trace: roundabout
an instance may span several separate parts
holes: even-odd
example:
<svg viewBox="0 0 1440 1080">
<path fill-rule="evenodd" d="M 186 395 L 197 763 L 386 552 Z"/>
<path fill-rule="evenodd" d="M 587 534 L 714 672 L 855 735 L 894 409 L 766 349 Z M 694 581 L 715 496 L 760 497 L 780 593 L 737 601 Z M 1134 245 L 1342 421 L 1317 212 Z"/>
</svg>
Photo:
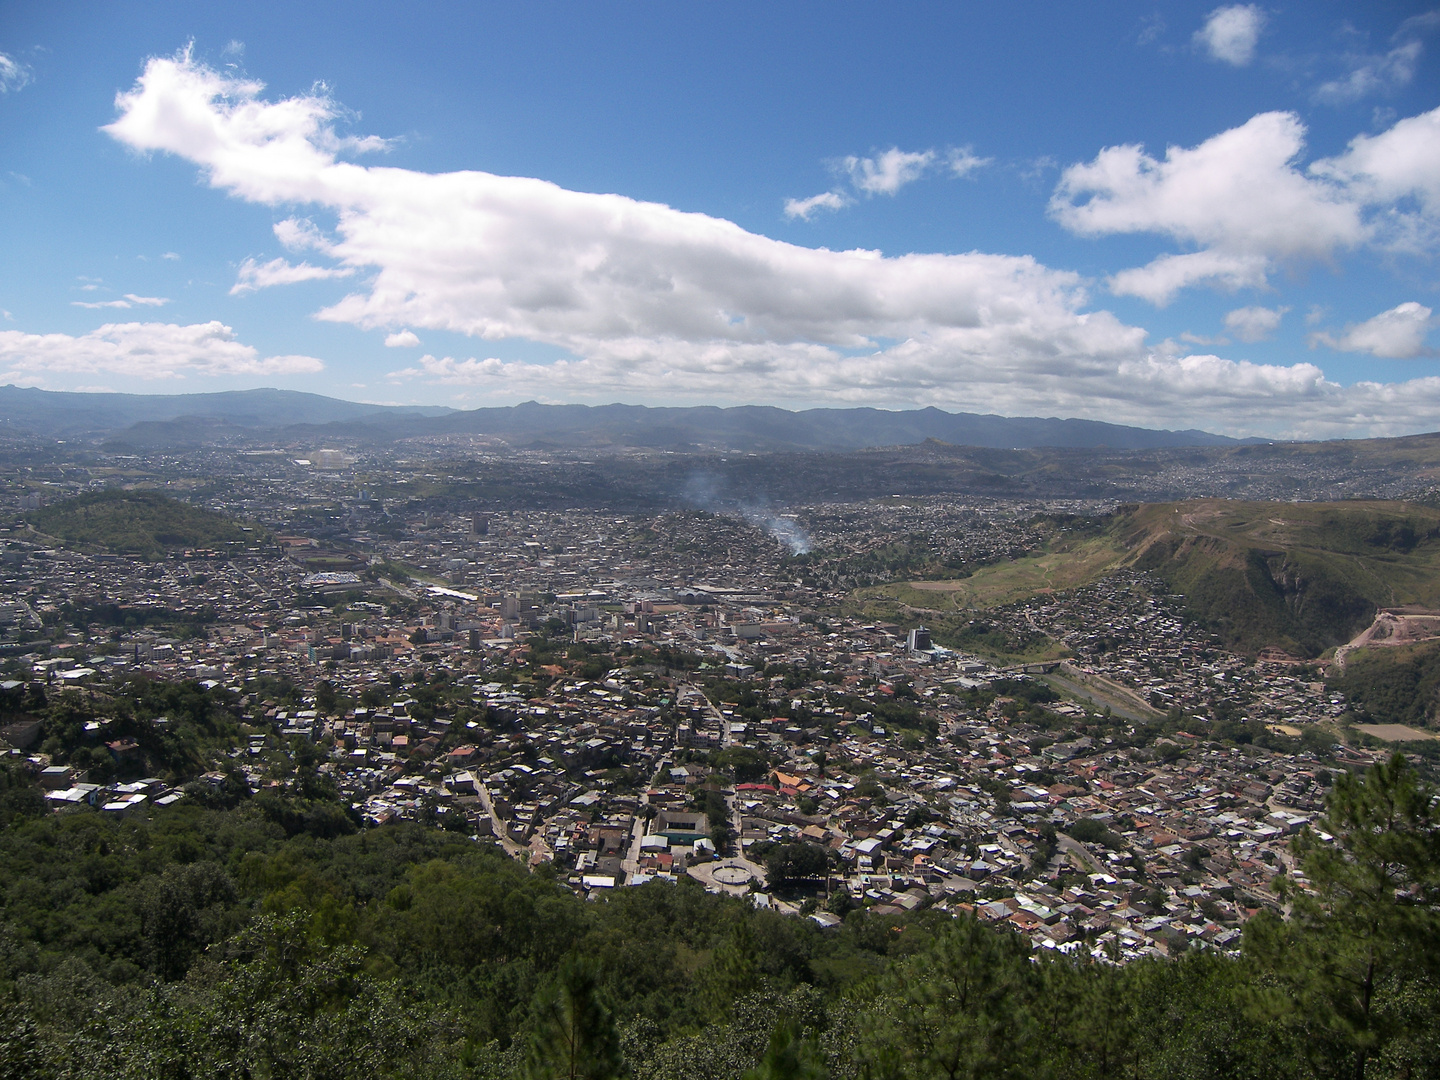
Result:
<svg viewBox="0 0 1440 1080">
<path fill-rule="evenodd" d="M 713 870 L 711 876 L 715 882 L 729 886 L 743 886 L 748 884 L 754 877 L 743 865 L 720 865 Z"/>
<path fill-rule="evenodd" d="M 702 863 L 690 866 L 686 872 L 703 883 L 710 892 L 727 892 L 733 895 L 744 895 L 753 887 L 763 888 L 765 884 L 765 873 L 764 868 L 742 857 L 730 857 L 714 862 Z"/>
</svg>

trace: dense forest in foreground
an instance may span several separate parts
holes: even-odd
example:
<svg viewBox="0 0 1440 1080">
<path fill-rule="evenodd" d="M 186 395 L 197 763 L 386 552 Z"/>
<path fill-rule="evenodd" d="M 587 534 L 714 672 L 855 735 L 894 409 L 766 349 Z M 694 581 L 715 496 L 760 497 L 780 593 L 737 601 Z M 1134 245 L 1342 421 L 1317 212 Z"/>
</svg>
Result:
<svg viewBox="0 0 1440 1080">
<path fill-rule="evenodd" d="M 0 793 L 8 821 L 0 836 L 0 1075 L 7 1077 L 551 1077 L 718 1078 L 1143 1077 L 1428 1077 L 1440 1075 L 1440 838 L 1435 795 L 1399 756 L 1361 776 L 1339 776 L 1325 818 L 1299 837 L 1286 921 L 1262 913 L 1248 922 L 1239 959 L 1205 952 L 1123 966 L 1033 953 L 1018 935 L 931 911 L 882 918 L 857 910 L 833 931 L 682 884 L 648 883 L 587 904 L 541 873 L 530 873 L 491 846 L 420 824 L 358 830 L 342 815 L 316 815 L 234 795 L 232 805 L 184 805 L 121 821 L 90 813 L 43 815 L 17 783 Z"/>
</svg>

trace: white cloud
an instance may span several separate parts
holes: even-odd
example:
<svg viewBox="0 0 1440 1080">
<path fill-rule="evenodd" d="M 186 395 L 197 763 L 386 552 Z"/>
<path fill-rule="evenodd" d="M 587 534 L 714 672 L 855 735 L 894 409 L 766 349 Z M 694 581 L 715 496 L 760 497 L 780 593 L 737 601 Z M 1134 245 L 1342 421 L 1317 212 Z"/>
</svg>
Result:
<svg viewBox="0 0 1440 1080">
<path fill-rule="evenodd" d="M 1268 255 L 1324 257 L 1337 247 L 1357 244 L 1366 235 L 1358 208 L 1333 185 L 1305 175 L 1294 165 L 1304 146 L 1305 127 L 1294 114 L 1275 112 L 1258 114 L 1243 125 L 1217 135 L 1193 148 L 1169 147 L 1163 161 L 1147 155 L 1139 144 L 1103 149 L 1092 162 L 1066 168 L 1051 204 L 1051 212 L 1066 228 L 1083 235 L 1141 232 L 1164 233 L 1183 240 L 1236 252 L 1260 252 Z"/>
<path fill-rule="evenodd" d="M 1402 22 L 1394 37 L 1398 40 L 1412 34 L 1418 34 L 1435 31 L 1440 28 L 1440 9 L 1433 9 L 1408 18 Z"/>
<path fill-rule="evenodd" d="M 1440 107 L 1427 113 L 1399 120 L 1387 130 L 1376 135 L 1359 135 L 1350 141 L 1345 153 L 1334 158 L 1318 161 L 1310 167 L 1310 172 L 1341 187 L 1356 202 L 1382 209 L 1372 222 L 1372 234 L 1377 244 L 1391 249 L 1429 254 L 1440 239 Z"/>
<path fill-rule="evenodd" d="M 19 331 L 0 331 L 0 381 L 42 382 L 48 374 L 107 373 L 143 380 L 175 379 L 191 374 L 211 376 L 236 375 L 263 376 L 320 372 L 324 366 L 320 360 L 304 356 L 260 357 L 256 349 L 237 340 L 233 330 L 217 321 L 190 325 L 139 323 L 106 324 L 84 335 L 32 334 Z"/>
<path fill-rule="evenodd" d="M 1257 4 L 1221 6 L 1210 13 L 1203 28 L 1194 34 L 1195 43 L 1206 50 L 1212 58 L 1236 66 L 1245 66 L 1253 61 L 1258 42 L 1267 20 L 1265 13 Z"/>
<path fill-rule="evenodd" d="M 256 84 L 226 78 L 183 57 L 150 61 L 136 89 L 119 96 L 120 118 L 106 130 L 137 150 L 170 150 L 198 163 L 216 187 L 265 205 L 313 205 L 336 214 L 332 256 L 342 264 L 333 271 L 275 263 L 249 266 L 240 282 L 247 285 L 374 268 L 364 287 L 321 313 L 321 317 L 371 328 L 439 328 L 491 339 L 518 337 L 555 344 L 584 357 L 747 345 L 776 352 L 812 342 L 845 349 L 862 348 L 873 336 L 903 338 L 950 328 L 1030 343 L 1042 325 L 1067 329 L 1083 340 L 1090 324 L 1077 313 L 1085 298 L 1076 275 L 1043 267 L 1030 258 L 978 254 L 883 257 L 873 252 L 806 249 L 747 232 L 730 222 L 618 196 L 569 191 L 541 180 L 467 172 L 434 175 L 394 168 L 371 168 L 338 159 L 329 125 L 335 106 L 315 96 L 266 103 Z M 877 190 L 906 174 L 909 164 L 883 156 L 871 169 Z"/>
<path fill-rule="evenodd" d="M 895 195 L 902 186 L 920 178 L 936 160 L 936 151 L 906 152 L 894 147 L 873 157 L 862 158 L 854 156 L 844 158 L 841 164 L 856 189 L 865 193 Z"/>
<path fill-rule="evenodd" d="M 1137 296 L 1161 307 L 1168 305 L 1180 290 L 1196 284 L 1206 284 L 1232 292 L 1244 287 L 1260 287 L 1266 283 L 1268 262 L 1263 256 L 1229 253 L 1208 249 L 1197 252 L 1158 257 L 1146 266 L 1119 271 L 1106 281 L 1113 294 Z"/>
<path fill-rule="evenodd" d="M 1351 71 L 1344 78 L 1325 82 L 1316 89 L 1314 96 L 1318 101 L 1331 104 L 1349 103 L 1379 92 L 1392 92 L 1406 85 L 1412 80 L 1418 60 L 1423 50 L 1421 42 L 1412 40 L 1382 55 L 1351 57 Z"/>
<path fill-rule="evenodd" d="M 123 299 L 90 302 L 84 301 L 72 301 L 70 305 L 88 309 L 128 309 L 134 306 L 160 307 L 170 303 L 169 298 L 140 296 L 132 293 L 125 293 Z M 89 282 L 78 287 L 84 291 L 94 291 L 100 288 L 98 281 L 93 281 Z"/>
<path fill-rule="evenodd" d="M 1050 212 L 1067 230 L 1087 236 L 1151 232 L 1198 246 L 1201 251 L 1159 257 L 1148 266 L 1115 274 L 1110 284 L 1115 291 L 1167 303 L 1179 289 L 1204 281 L 1228 289 L 1263 286 L 1277 262 L 1329 259 L 1338 251 L 1366 244 L 1420 250 L 1440 226 L 1440 109 L 1400 121 L 1380 135 L 1356 137 L 1343 155 L 1300 167 L 1306 129 L 1294 113 L 1263 113 L 1192 148 L 1170 147 L 1160 160 L 1134 145 L 1105 148 L 1091 161 L 1066 168 L 1050 202 Z"/>
<path fill-rule="evenodd" d="M 288 218 L 277 223 L 272 227 L 276 237 L 283 246 L 292 251 L 314 250 L 328 254 L 332 249 L 333 245 L 309 219 Z"/>
<path fill-rule="evenodd" d="M 338 113 L 329 99 L 315 93 L 270 104 L 257 99 L 263 83 L 229 77 L 195 62 L 188 48 L 173 59 L 151 59 L 134 90 L 116 95 L 120 118 L 103 130 L 136 149 L 165 150 L 202 162 L 211 183 L 248 200 L 265 203 L 312 201 L 311 179 L 328 167 L 343 172 L 359 167 L 337 163 L 339 153 L 382 150 L 388 145 L 380 138 L 348 138 L 337 135 L 331 123 Z"/>
<path fill-rule="evenodd" d="M 1285 314 L 1289 311 L 1289 307 L 1269 308 L 1258 306 L 1249 306 L 1229 311 L 1224 318 L 1224 323 L 1227 329 L 1242 342 L 1253 343 L 1267 339 L 1277 330 Z"/>
<path fill-rule="evenodd" d="M 1337 336 L 1322 332 L 1311 335 L 1311 347 L 1322 344 L 1340 351 L 1365 353 L 1385 359 L 1410 359 L 1434 353 L 1425 346 L 1426 335 L 1437 325 L 1431 309 L 1411 300 L 1365 321 L 1349 325 Z"/>
<path fill-rule="evenodd" d="M 348 267 L 331 268 L 314 266 L 308 263 L 291 264 L 281 257 L 262 264 L 248 257 L 241 263 L 237 275 L 237 280 L 230 290 L 230 295 L 239 295 L 273 286 L 293 284 L 306 281 L 351 277 L 355 272 L 354 268 Z"/>
<path fill-rule="evenodd" d="M 946 157 L 946 164 L 952 175 L 958 178 L 967 177 L 977 170 L 993 163 L 993 158 L 978 156 L 973 152 L 973 148 L 967 146 L 950 151 Z"/>
<path fill-rule="evenodd" d="M 178 261 L 182 258 L 177 252 L 166 252 L 162 254 L 161 258 L 168 261 Z"/>
<path fill-rule="evenodd" d="M 420 345 L 420 339 L 411 331 L 407 329 L 392 333 L 386 336 L 384 343 L 387 347 L 414 347 Z"/>
<path fill-rule="evenodd" d="M 808 221 L 817 210 L 838 210 L 849 204 L 850 200 L 840 193 L 833 191 L 829 191 L 804 199 L 787 199 L 784 206 L 785 217 L 792 219 L 797 218 Z"/>
<path fill-rule="evenodd" d="M 1136 45 L 1145 46 L 1153 42 L 1162 36 L 1167 28 L 1163 18 L 1157 13 L 1152 13 L 1143 17 L 1140 22 L 1140 29 L 1136 38 Z"/>
<path fill-rule="evenodd" d="M 907 152 L 892 148 L 873 157 L 847 156 L 832 165 L 847 177 L 855 190 L 867 196 L 878 194 L 895 195 L 901 187 L 918 179 L 937 164 L 940 158 L 936 151 Z M 784 210 L 787 218 L 807 220 L 818 210 L 838 210 L 851 204 L 854 200 L 840 190 L 831 190 L 806 199 L 786 199 Z M 977 156 L 970 146 L 950 150 L 944 157 L 944 167 L 953 177 L 963 178 L 992 163 L 993 158 Z"/>
<path fill-rule="evenodd" d="M 29 83 L 31 76 L 30 68 L 6 54 L 0 52 L 0 93 L 19 90 Z"/>
<path fill-rule="evenodd" d="M 429 381 L 450 385 L 480 385 L 505 376 L 507 372 L 524 371 L 534 365 L 509 364 L 497 358 L 456 360 L 452 357 L 437 358 L 429 353 L 419 358 L 415 366 L 388 373 L 387 377 L 393 380 L 425 378 Z"/>
<path fill-rule="evenodd" d="M 1353 54 L 1346 57 L 1349 72 L 1343 77 L 1323 83 L 1314 93 L 1315 100 L 1332 104 L 1346 104 L 1376 93 L 1392 93 L 1408 85 L 1413 79 L 1419 59 L 1423 52 L 1422 35 L 1440 28 L 1440 8 L 1414 16 L 1403 21 L 1391 40 L 1395 47 L 1383 54 Z"/>
<path fill-rule="evenodd" d="M 1190 345 L 1211 346 L 1221 346 L 1231 344 L 1230 340 L 1222 336 L 1210 337 L 1195 334 L 1185 330 L 1179 336 L 1180 340 Z M 1161 350 L 1172 355 L 1182 355 L 1185 351 L 1171 342 L 1162 343 Z"/>
<path fill-rule="evenodd" d="M 1029 258 L 984 254 L 883 256 L 877 252 L 810 249 L 750 233 L 731 222 L 624 197 L 571 191 L 541 180 L 471 171 L 437 174 L 344 161 L 341 150 L 370 144 L 333 133 L 334 105 L 316 96 L 268 102 L 257 84 L 227 78 L 182 57 L 150 61 L 136 89 L 119 97 L 120 118 L 106 130 L 135 150 L 169 150 L 197 164 L 214 187 L 256 204 L 312 208 L 336 219 L 326 254 L 359 279 L 355 291 L 318 314 L 324 319 L 390 332 L 445 330 L 493 342 L 513 338 L 545 343 L 569 354 L 555 363 L 426 356 L 393 378 L 481 388 L 488 399 L 834 402 L 899 407 L 921 403 L 962 410 L 1096 417 L 1118 422 L 1286 434 L 1382 433 L 1431 427 L 1440 401 L 1440 380 L 1415 380 L 1406 389 L 1338 387 L 1313 365 L 1274 366 L 1210 357 L 1178 357 L 1147 347 L 1145 331 L 1089 306 L 1082 279 Z M 1146 189 L 1175 167 L 1169 160 L 1135 168 L 1129 180 L 1149 209 L 1072 207 L 1080 224 L 1096 233 L 1138 227 L 1182 232 L 1202 243 L 1228 241 L 1242 227 L 1229 219 L 1216 226 L 1171 208 L 1186 200 Z M 1319 242 L 1290 225 L 1258 224 L 1275 249 L 1309 251 L 1355 242 L 1365 228 L 1322 196 L 1336 182 L 1297 175 L 1300 193 L 1311 199 L 1303 225 L 1328 230 Z M 1227 250 L 1208 273 L 1254 277 L 1269 251 Z M 1204 203 L 1211 215 L 1231 213 L 1222 199 Z M 903 175 L 876 161 L 873 176 Z M 1274 177 L 1255 177 L 1259 199 Z M 1234 183 L 1229 197 L 1251 194 L 1244 183 Z"/>
</svg>

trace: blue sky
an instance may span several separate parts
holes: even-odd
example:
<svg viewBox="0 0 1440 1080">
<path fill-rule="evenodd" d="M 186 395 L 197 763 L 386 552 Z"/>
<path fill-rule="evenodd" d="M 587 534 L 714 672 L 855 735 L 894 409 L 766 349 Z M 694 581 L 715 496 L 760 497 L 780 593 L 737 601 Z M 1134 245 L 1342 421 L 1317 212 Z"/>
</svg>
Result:
<svg viewBox="0 0 1440 1080">
<path fill-rule="evenodd" d="M 1391 434 L 1440 428 L 1437 240 L 1440 236 L 1440 11 L 1417 4 L 605 5 L 164 4 L 10 3 L 0 8 L 0 383 L 170 393 L 275 384 L 360 400 L 481 405 L 527 400 L 906 407 L 1067 416 L 1274 436 Z"/>
</svg>

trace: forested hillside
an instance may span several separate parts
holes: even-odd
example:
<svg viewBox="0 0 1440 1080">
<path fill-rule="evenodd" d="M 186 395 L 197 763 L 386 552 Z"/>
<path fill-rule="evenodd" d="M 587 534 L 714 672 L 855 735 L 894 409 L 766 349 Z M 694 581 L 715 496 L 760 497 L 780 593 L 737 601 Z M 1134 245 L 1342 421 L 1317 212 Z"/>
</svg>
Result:
<svg viewBox="0 0 1440 1080">
<path fill-rule="evenodd" d="M 37 531 L 82 548 L 155 558 L 173 550 L 191 548 L 227 550 L 255 545 L 268 538 L 263 529 L 245 526 L 221 514 L 149 491 L 119 491 L 111 490 L 78 496 L 32 512 L 28 519 Z"/>
<path fill-rule="evenodd" d="M 1350 656 L 1344 670 L 1332 681 L 1335 688 L 1345 694 L 1355 715 L 1372 722 L 1408 724 L 1420 728 L 1431 726 L 1440 710 L 1440 642 L 1430 641 L 1404 646 L 1361 649 Z"/>
<path fill-rule="evenodd" d="M 1136 568 L 1152 572 L 1185 597 L 1189 609 L 1233 647 L 1252 653 L 1273 645 L 1307 658 L 1344 642 L 1369 623 L 1378 606 L 1416 604 L 1429 607 L 1440 603 L 1440 510 L 1413 503 L 1360 502 L 1303 504 L 1202 501 L 1134 508 L 1117 517 L 1116 530 Z"/>
<path fill-rule="evenodd" d="M 1419 1077 L 1440 1075 L 1440 837 L 1433 796 L 1399 757 L 1361 777 L 1339 776 L 1320 834 L 1301 834 L 1290 921 L 1253 917 L 1239 960 L 1202 952 L 1121 966 L 1032 953 L 1016 934 L 934 912 L 883 917 L 856 910 L 834 931 L 704 892 L 696 883 L 647 884 L 590 904 L 486 845 L 415 823 L 358 831 L 243 798 L 230 809 L 184 805 L 122 820 L 87 814 L 33 817 L 21 807 L 0 835 L 0 1072 L 7 1077 L 701 1077 Z"/>
</svg>

